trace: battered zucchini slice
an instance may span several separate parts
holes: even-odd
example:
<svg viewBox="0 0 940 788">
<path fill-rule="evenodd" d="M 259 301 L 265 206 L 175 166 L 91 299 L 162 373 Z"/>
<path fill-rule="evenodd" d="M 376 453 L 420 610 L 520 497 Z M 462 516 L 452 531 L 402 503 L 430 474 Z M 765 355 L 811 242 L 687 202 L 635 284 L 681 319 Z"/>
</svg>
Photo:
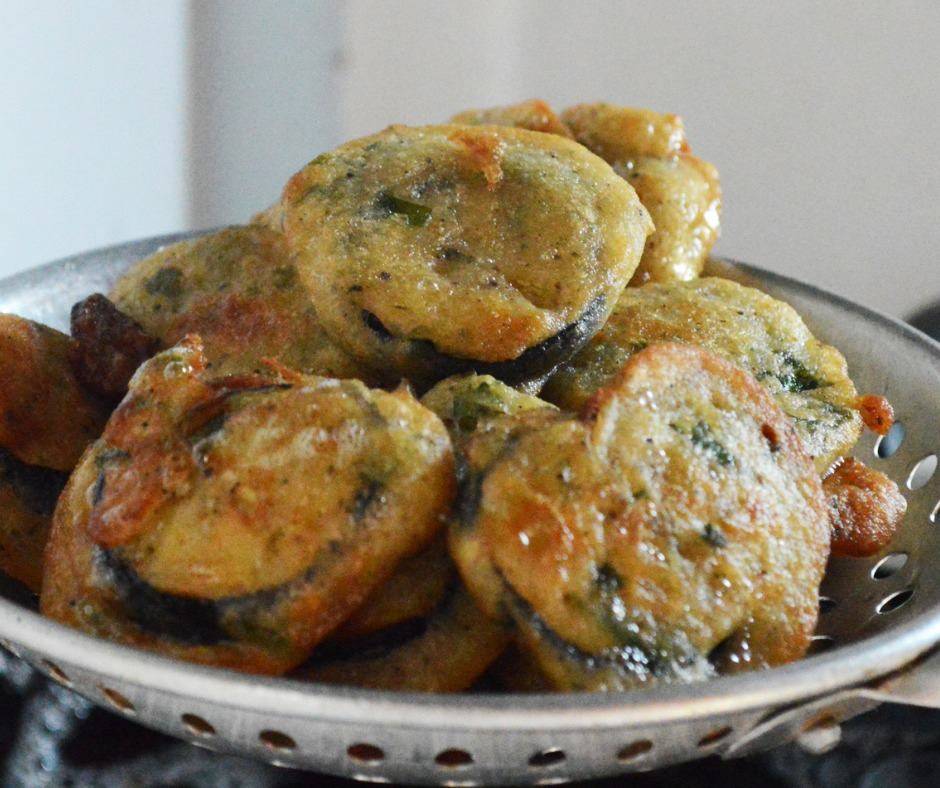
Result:
<svg viewBox="0 0 940 788">
<path fill-rule="evenodd" d="M 74 350 L 74 343 L 68 336 L 46 326 L 12 315 L 0 314 L 0 442 L 0 446 L 22 463 L 67 472 L 72 470 L 87 445 L 99 436 L 107 418 L 108 408 L 85 390 L 73 371 L 70 355 Z"/>
<path fill-rule="evenodd" d="M 497 452 L 471 438 L 466 449 L 468 463 L 482 470 L 476 482 L 464 483 L 449 543 L 462 577 L 484 611 L 512 622 L 518 642 L 559 690 L 620 690 L 652 683 L 697 680 L 724 671 L 779 665 L 804 655 L 816 622 L 819 586 L 829 551 L 828 515 L 818 476 L 790 420 L 755 378 L 701 348 L 664 342 L 637 353 L 607 387 L 599 391 L 578 416 L 561 415 L 517 429 Z"/>
<path fill-rule="evenodd" d="M 11 315 L 0 315 L 0 570 L 37 593 L 41 584 L 42 556 L 47 539 L 53 508 L 68 475 L 89 443 L 99 435 L 107 417 L 107 407 L 82 386 L 69 361 L 76 347 L 69 337 L 48 327 Z"/>
<path fill-rule="evenodd" d="M 471 595 L 460 585 L 451 585 L 440 605 L 424 620 L 413 621 L 410 627 L 386 629 L 378 638 L 349 643 L 331 653 L 315 652 L 313 661 L 299 670 L 296 675 L 306 680 L 378 689 L 421 692 L 458 692 L 470 687 L 506 647 L 507 635 L 505 628 L 481 614 Z"/>
<path fill-rule="evenodd" d="M 562 121 L 578 141 L 610 163 L 616 171 L 632 185 L 651 216 L 656 228 L 648 240 L 640 263 L 631 283 L 688 281 L 700 275 L 708 254 L 719 236 L 721 193 L 718 172 L 714 166 L 694 156 L 690 152 L 681 118 L 676 115 L 656 113 L 648 110 L 598 103 L 577 105 L 562 112 Z"/>
<path fill-rule="evenodd" d="M 549 133 L 568 138 L 572 137 L 571 133 L 551 107 L 538 98 L 511 105 L 484 109 L 470 110 L 459 113 L 451 118 L 450 123 L 468 125 L 492 125 L 516 127 L 544 133 Z"/>
<path fill-rule="evenodd" d="M 815 339 L 793 307 L 756 290 L 716 276 L 686 283 L 652 284 L 625 290 L 608 322 L 583 350 L 563 365 L 544 387 L 543 396 L 561 407 L 577 411 L 595 391 L 613 380 L 629 357 L 650 343 L 668 341 L 699 345 L 750 372 L 771 392 L 779 405 L 792 419 L 808 453 L 812 456 L 820 473 L 824 473 L 836 459 L 849 452 L 859 438 L 862 424 L 857 411 L 857 392 L 848 374 L 845 359 L 838 350 Z"/>
<path fill-rule="evenodd" d="M 390 579 L 371 593 L 357 610 L 328 639 L 332 644 L 353 642 L 382 631 L 397 628 L 406 623 L 425 619 L 437 609 L 455 580 L 456 571 L 447 551 L 446 539 L 442 533 L 429 547 L 417 554 L 401 561 Z"/>
<path fill-rule="evenodd" d="M 314 307 L 290 258 L 282 235 L 260 224 L 228 228 L 192 241 L 177 243 L 136 264 L 116 284 L 110 296 L 115 305 L 168 348 L 192 332 L 201 336 L 212 372 L 218 375 L 261 371 L 263 358 L 274 359 L 294 370 L 330 377 L 361 379 L 371 386 L 390 382 L 343 351 L 322 329 Z"/>
<path fill-rule="evenodd" d="M 460 584 L 443 538 L 425 552 L 402 562 L 392 579 L 374 592 L 358 611 L 331 637 L 326 655 L 318 649 L 306 676 L 315 680 L 391 689 L 431 691 L 457 691 L 470 686 L 504 648 L 508 637 L 505 627 L 481 614 Z M 469 375 L 445 379 L 424 395 L 421 402 L 440 417 L 450 434 L 459 462 L 462 448 L 471 435 L 487 433 L 493 420 L 534 410 L 554 411 L 554 406 L 512 388 L 489 376 Z"/>
<path fill-rule="evenodd" d="M 5 450 L 0 448 L 0 571 L 22 583 L 33 592 L 38 593 L 42 580 L 43 554 L 56 501 L 66 482 L 67 473 L 22 463 Z"/>
<path fill-rule="evenodd" d="M 415 128 L 395 126 L 317 157 L 289 181 L 284 191 L 282 219 L 287 239 L 326 330 L 354 356 L 373 366 L 429 383 L 461 371 L 476 371 L 512 383 L 538 378 L 574 352 L 602 325 L 637 264 L 652 223 L 633 191 L 600 159 L 570 140 L 520 129 L 491 126 L 444 125 Z"/>
<path fill-rule="evenodd" d="M 441 421 L 403 389 L 392 393 L 369 389 L 361 383 L 293 374 L 214 378 L 205 374 L 206 360 L 196 337 L 157 356 L 137 371 L 127 396 L 71 478 L 54 516 L 41 599 L 43 613 L 92 634 L 198 662 L 258 673 L 279 674 L 300 664 L 318 642 L 352 613 L 373 590 L 389 578 L 399 561 L 425 548 L 440 529 L 452 502 L 455 486 L 451 445 Z"/>
<path fill-rule="evenodd" d="M 377 590 L 329 639 L 336 659 L 328 659 L 329 667 L 315 670 L 318 680 L 357 684 L 379 680 L 385 688 L 455 691 L 470 685 L 500 651 L 493 644 L 507 639 L 504 628 L 482 616 L 469 627 L 468 600 L 453 597 L 466 593 L 455 589 L 457 571 L 448 554 L 446 540 L 441 538 L 423 552 L 401 562 L 391 579 Z M 476 432 L 485 432 L 493 418 L 538 409 L 555 410 L 552 405 L 520 392 L 487 375 L 463 375 L 441 381 L 421 398 L 421 403 L 439 416 L 450 434 L 458 460 L 463 444 Z M 436 664 L 433 676 L 411 676 L 402 664 L 410 665 L 416 659 L 426 659 L 433 651 Z M 381 645 L 379 662 L 388 662 L 374 672 L 373 640 Z M 438 649 L 445 636 L 450 639 L 453 651 Z M 322 655 L 314 654 L 315 663 L 325 665 Z M 476 647 L 466 639 L 480 640 Z M 402 630 L 409 636 L 402 640 Z"/>
</svg>

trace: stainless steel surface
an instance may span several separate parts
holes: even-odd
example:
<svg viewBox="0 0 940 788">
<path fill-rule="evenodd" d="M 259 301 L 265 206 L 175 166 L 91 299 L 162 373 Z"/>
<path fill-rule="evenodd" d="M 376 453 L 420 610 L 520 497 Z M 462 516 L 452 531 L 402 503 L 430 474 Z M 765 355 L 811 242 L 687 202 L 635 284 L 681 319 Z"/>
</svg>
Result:
<svg viewBox="0 0 940 788">
<path fill-rule="evenodd" d="M 838 722 L 888 699 L 940 707 L 940 657 L 912 663 L 940 642 L 940 524 L 930 520 L 940 496 L 940 473 L 915 491 L 905 484 L 918 461 L 940 451 L 940 346 L 907 326 L 816 289 L 747 265 L 718 261 L 714 271 L 754 284 L 794 305 L 821 337 L 843 349 L 860 390 L 888 395 L 907 431 L 903 443 L 892 457 L 877 459 L 873 436 L 864 437 L 855 453 L 900 482 L 910 504 L 903 530 L 888 550 L 872 559 L 833 560 L 822 591 L 834 603 L 820 616 L 819 643 L 832 648 L 786 667 L 684 687 L 666 687 L 620 695 L 587 694 L 510 696 L 488 695 L 432 696 L 356 690 L 253 677 L 186 664 L 90 638 L 47 620 L 15 601 L 0 598 L 0 639 L 40 669 L 94 701 L 151 726 L 210 748 L 245 754 L 277 763 L 377 781 L 471 784 L 486 782 L 546 783 L 651 768 L 714 753 L 736 755 L 763 749 L 799 736 L 810 747 L 826 748 Z M 108 286 L 128 264 L 180 236 L 151 239 L 83 254 L 0 282 L 0 308 L 64 328 L 71 302 Z M 906 562 L 894 558 L 875 572 L 884 557 L 905 552 Z"/>
</svg>

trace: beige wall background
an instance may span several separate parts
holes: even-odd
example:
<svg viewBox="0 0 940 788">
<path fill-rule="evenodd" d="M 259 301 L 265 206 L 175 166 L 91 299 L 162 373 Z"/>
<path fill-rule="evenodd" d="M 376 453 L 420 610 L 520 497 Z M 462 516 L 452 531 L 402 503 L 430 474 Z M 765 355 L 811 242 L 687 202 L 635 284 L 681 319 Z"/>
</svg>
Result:
<svg viewBox="0 0 940 788">
<path fill-rule="evenodd" d="M 898 2 L 562 2 L 554 0 L 447 2 L 182 0 L 66 3 L 8 1 L 0 7 L 0 102 L 7 119 L 0 125 L 0 174 L 7 187 L 0 196 L 0 273 L 93 245 L 154 232 L 240 221 L 275 198 L 282 182 L 308 159 L 346 138 L 375 131 L 392 122 L 434 122 L 462 109 L 539 96 L 559 105 L 596 98 L 682 113 L 695 151 L 719 165 L 726 200 L 720 252 L 807 279 L 899 316 L 940 298 L 940 151 L 935 141 L 940 130 L 940 4 L 929 0 Z"/>
</svg>

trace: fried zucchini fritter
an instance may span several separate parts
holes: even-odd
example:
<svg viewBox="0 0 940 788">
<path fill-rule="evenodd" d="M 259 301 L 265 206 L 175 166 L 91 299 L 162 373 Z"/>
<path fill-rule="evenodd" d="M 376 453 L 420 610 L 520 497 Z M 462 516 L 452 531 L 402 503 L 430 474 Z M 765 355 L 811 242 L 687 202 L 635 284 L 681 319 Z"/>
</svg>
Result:
<svg viewBox="0 0 940 788">
<path fill-rule="evenodd" d="M 578 141 L 610 163 L 616 171 L 631 184 L 654 221 L 655 232 L 649 237 L 640 263 L 631 283 L 688 281 L 700 275 L 708 254 L 718 237 L 720 224 L 721 192 L 718 173 L 715 166 L 691 155 L 680 116 L 646 110 L 598 103 L 577 105 L 564 111 L 561 120 Z"/>
<path fill-rule="evenodd" d="M 12 315 L 0 314 L 0 446 L 23 463 L 65 472 L 71 471 L 88 444 L 99 436 L 109 410 L 83 388 L 72 369 L 70 354 L 74 345 L 69 337 L 49 327 Z"/>
<path fill-rule="evenodd" d="M 441 603 L 427 618 L 405 633 L 388 633 L 384 642 L 347 644 L 344 651 L 338 651 L 326 658 L 318 658 L 315 652 L 313 661 L 294 674 L 306 680 L 379 689 L 424 692 L 459 692 L 469 687 L 499 655 L 506 646 L 507 634 L 503 627 L 482 614 L 470 594 L 463 587 L 451 586 Z"/>
<path fill-rule="evenodd" d="M 698 345 L 728 360 L 755 376 L 774 396 L 781 408 L 794 420 L 798 432 L 820 473 L 852 448 L 860 436 L 861 422 L 856 409 L 857 393 L 847 371 L 845 359 L 837 350 L 816 340 L 791 306 L 752 288 L 719 278 L 705 278 L 686 283 L 654 284 L 625 289 L 609 321 L 581 352 L 564 364 L 545 386 L 542 396 L 561 407 L 577 411 L 596 390 L 615 378 L 628 358 L 648 344 L 656 342 L 680 342 Z"/>
<path fill-rule="evenodd" d="M 47 539 L 53 508 L 67 476 L 88 444 L 100 434 L 107 417 L 107 407 L 82 386 L 69 360 L 76 346 L 69 337 L 48 327 L 11 315 L 0 315 L 0 570 L 37 592 L 41 583 L 42 555 Z"/>
<path fill-rule="evenodd" d="M 884 474 L 868 467 L 863 463 L 849 456 L 823 479 L 823 489 L 828 501 L 832 531 L 831 548 L 834 555 L 864 557 L 876 554 L 888 545 L 902 523 L 907 504 L 896 483 Z"/>
<path fill-rule="evenodd" d="M 56 501 L 66 482 L 67 473 L 22 463 L 5 450 L 0 448 L 0 571 L 24 584 L 32 591 L 38 593 L 42 580 L 43 554 Z"/>
<path fill-rule="evenodd" d="M 723 671 L 778 665 L 805 654 L 816 621 L 819 587 L 828 554 L 828 519 L 819 478 L 792 424 L 763 386 L 745 372 L 700 348 L 665 342 L 633 355 L 617 378 L 597 393 L 578 417 L 552 413 L 549 420 L 517 430 L 497 453 L 484 443 L 480 462 L 474 437 L 467 443 L 467 463 L 483 470 L 463 481 L 458 521 L 450 531 L 452 553 L 471 592 L 489 615 L 509 614 L 519 641 L 559 689 L 623 689 L 658 681 L 689 681 L 714 673 L 709 657 L 719 653 Z"/>
<path fill-rule="evenodd" d="M 259 673 L 281 673 L 303 662 L 315 644 L 351 614 L 372 591 L 388 579 L 400 560 L 428 546 L 449 511 L 455 486 L 451 442 L 440 420 L 403 389 L 393 393 L 367 389 L 362 383 L 299 375 L 213 378 L 205 374 L 206 359 L 196 337 L 146 363 L 132 379 L 130 391 L 71 478 L 57 508 L 46 558 L 41 604 L 44 614 L 92 634 L 190 660 Z"/>
<path fill-rule="evenodd" d="M 261 371 L 263 359 L 269 358 L 302 372 L 330 377 L 361 379 L 370 386 L 389 382 L 345 353 L 322 329 L 311 300 L 290 258 L 282 235 L 258 224 L 228 228 L 198 239 L 175 244 L 138 263 L 118 281 L 110 296 L 116 305 L 168 348 L 192 332 L 201 336 L 213 374 L 221 375 Z"/>
<path fill-rule="evenodd" d="M 507 642 L 506 628 L 480 613 L 464 590 L 457 588 L 456 572 L 443 541 L 434 543 L 427 551 L 401 563 L 390 581 L 376 590 L 364 604 L 330 639 L 331 646 L 340 641 L 346 644 L 335 658 L 324 661 L 315 653 L 313 663 L 305 675 L 316 680 L 392 689 L 431 691 L 457 691 L 468 687 L 500 652 Z M 554 406 L 518 391 L 489 376 L 469 375 L 445 379 L 426 393 L 420 402 L 440 417 L 450 433 L 458 461 L 463 446 L 472 434 L 487 433 L 490 424 L 499 417 L 535 410 L 554 412 Z M 354 640 L 369 636 L 384 644 L 377 652 Z M 405 622 L 419 623 L 419 627 L 409 629 L 405 640 L 397 636 Z M 425 673 L 413 674 L 419 666 Z"/>
<path fill-rule="evenodd" d="M 492 125 L 516 127 L 544 133 L 552 133 L 563 137 L 572 138 L 572 134 L 549 105 L 541 100 L 533 99 L 512 105 L 483 109 L 465 111 L 452 116 L 450 123 L 466 125 Z"/>
<path fill-rule="evenodd" d="M 374 590 L 354 613 L 335 631 L 330 635 L 329 642 L 333 643 L 353 641 L 411 621 L 427 618 L 441 603 L 455 578 L 456 572 L 447 550 L 445 537 L 442 533 L 428 548 L 401 561 L 388 581 Z"/>
<path fill-rule="evenodd" d="M 317 157 L 289 181 L 283 195 L 283 224 L 301 277 L 312 293 L 323 325 L 335 340 L 364 362 L 419 380 L 434 381 L 454 372 L 473 370 L 513 383 L 539 377 L 576 350 L 602 325 L 636 265 L 652 223 L 633 191 L 600 159 L 568 139 L 507 127 L 446 125 L 415 128 L 395 126 Z"/>
<path fill-rule="evenodd" d="M 70 330 L 74 343 L 70 356 L 75 374 L 86 388 L 108 401 L 117 402 L 126 392 L 129 381 L 140 364 L 155 354 L 159 346 L 158 341 L 145 332 L 139 323 L 123 313 L 104 295 L 96 293 L 73 305 L 70 317 Z"/>
</svg>

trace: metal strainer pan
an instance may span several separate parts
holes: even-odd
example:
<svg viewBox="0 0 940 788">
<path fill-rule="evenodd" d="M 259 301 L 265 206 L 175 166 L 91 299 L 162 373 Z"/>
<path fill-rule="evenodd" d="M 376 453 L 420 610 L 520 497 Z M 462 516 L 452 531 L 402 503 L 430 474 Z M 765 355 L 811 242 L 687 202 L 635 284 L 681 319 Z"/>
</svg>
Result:
<svg viewBox="0 0 940 788">
<path fill-rule="evenodd" d="M 0 597 L 0 639 L 11 651 L 84 696 L 150 726 L 210 748 L 364 780 L 469 785 L 481 783 L 550 783 L 652 768 L 717 752 L 729 757 L 768 748 L 796 737 L 818 751 L 838 740 L 838 723 L 885 700 L 940 707 L 940 654 L 929 654 L 940 639 L 940 474 L 930 473 L 940 448 L 940 345 L 901 323 L 804 284 L 742 264 L 717 261 L 713 272 L 755 285 L 795 306 L 819 336 L 843 350 L 860 391 L 888 395 L 903 425 L 889 440 L 862 439 L 856 454 L 896 479 L 910 503 L 903 529 L 887 551 L 871 559 L 833 559 L 823 585 L 824 603 L 814 655 L 786 667 L 688 686 L 673 686 L 621 694 L 487 695 L 434 696 L 355 690 L 248 676 L 186 664 L 91 638 L 45 619 L 20 601 Z M 105 291 L 130 263 L 183 236 L 164 236 L 99 250 L 63 260 L 0 282 L 0 309 L 65 328 L 70 304 L 94 291 Z"/>
</svg>

